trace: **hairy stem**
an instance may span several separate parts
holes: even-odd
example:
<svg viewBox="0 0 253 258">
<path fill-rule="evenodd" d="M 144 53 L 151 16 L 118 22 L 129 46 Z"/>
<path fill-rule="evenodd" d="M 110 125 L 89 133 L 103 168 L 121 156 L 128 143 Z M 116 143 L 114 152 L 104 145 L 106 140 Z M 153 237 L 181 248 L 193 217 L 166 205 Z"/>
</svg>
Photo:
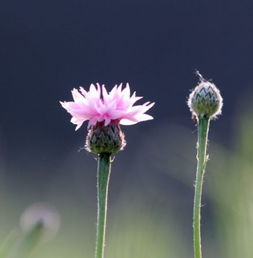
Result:
<svg viewBox="0 0 253 258">
<path fill-rule="evenodd" d="M 201 237 L 201 204 L 202 194 L 203 182 L 205 171 L 206 164 L 208 159 L 206 154 L 207 146 L 208 135 L 210 119 L 204 116 L 200 116 L 198 120 L 198 132 L 197 155 L 197 168 L 195 186 L 194 202 L 193 213 L 193 232 L 194 254 L 194 258 L 202 258 Z"/>
<path fill-rule="evenodd" d="M 109 181 L 111 169 L 111 154 L 107 153 L 101 153 L 103 154 L 99 154 L 98 158 L 97 179 L 97 226 L 96 245 L 96 249 L 95 258 L 104 258 L 105 235 L 106 225 L 107 207 L 108 191 Z"/>
</svg>

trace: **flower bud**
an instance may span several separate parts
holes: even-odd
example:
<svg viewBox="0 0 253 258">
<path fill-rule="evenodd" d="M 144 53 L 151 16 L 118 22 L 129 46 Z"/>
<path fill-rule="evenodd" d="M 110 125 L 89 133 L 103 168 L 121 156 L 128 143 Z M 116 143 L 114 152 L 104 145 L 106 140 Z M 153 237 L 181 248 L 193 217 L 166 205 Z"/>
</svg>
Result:
<svg viewBox="0 0 253 258">
<path fill-rule="evenodd" d="M 214 84 L 208 81 L 207 81 L 198 73 L 200 77 L 200 82 L 196 87 L 191 93 L 188 100 L 188 105 L 191 111 L 195 117 L 205 116 L 206 117 L 211 119 L 216 117 L 217 115 L 221 114 L 221 110 L 223 105 L 223 100 L 220 94 L 220 92 Z"/>
<path fill-rule="evenodd" d="M 97 154 L 106 153 L 114 154 L 121 150 L 123 150 L 126 144 L 124 135 L 122 131 L 118 122 L 119 121 L 111 121 L 110 125 L 105 126 L 103 122 L 99 122 L 95 125 L 90 127 L 88 133 L 86 140 L 86 146 L 85 146 L 87 151 Z"/>
</svg>

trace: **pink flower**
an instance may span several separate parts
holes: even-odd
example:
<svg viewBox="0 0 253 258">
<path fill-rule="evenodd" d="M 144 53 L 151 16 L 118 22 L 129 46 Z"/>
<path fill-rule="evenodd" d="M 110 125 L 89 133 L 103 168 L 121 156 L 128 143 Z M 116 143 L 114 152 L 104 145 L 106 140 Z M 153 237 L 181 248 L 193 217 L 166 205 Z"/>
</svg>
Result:
<svg viewBox="0 0 253 258">
<path fill-rule="evenodd" d="M 120 86 L 115 85 L 112 90 L 108 93 L 104 85 L 100 86 L 97 82 L 96 86 L 93 84 L 90 85 L 89 91 L 84 90 L 81 86 L 79 90 L 75 89 L 72 90 L 73 101 L 67 102 L 65 101 L 60 103 L 65 110 L 72 115 L 71 122 L 76 125 L 77 125 L 76 130 L 80 128 L 85 121 L 89 121 L 88 127 L 95 125 L 98 122 L 104 122 L 105 126 L 109 125 L 111 121 L 119 121 L 120 124 L 125 125 L 130 125 L 135 124 L 139 122 L 153 119 L 153 117 L 144 113 L 147 111 L 155 104 L 153 103 L 147 102 L 141 105 L 135 105 L 134 107 L 135 102 L 143 97 L 137 97 L 135 91 L 131 97 L 129 84 L 127 83 L 125 88 L 122 90 L 122 84 L 118 85 Z"/>
</svg>

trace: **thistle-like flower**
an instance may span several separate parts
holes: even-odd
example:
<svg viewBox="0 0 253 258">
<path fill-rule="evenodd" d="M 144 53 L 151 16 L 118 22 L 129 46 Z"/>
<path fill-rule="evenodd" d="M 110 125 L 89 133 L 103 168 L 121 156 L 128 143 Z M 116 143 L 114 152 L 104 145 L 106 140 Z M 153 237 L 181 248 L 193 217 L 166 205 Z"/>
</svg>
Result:
<svg viewBox="0 0 253 258">
<path fill-rule="evenodd" d="M 194 116 L 198 118 L 200 116 L 205 116 L 208 118 L 212 119 L 218 116 L 221 112 L 223 104 L 223 100 L 220 94 L 220 92 L 214 84 L 204 79 L 201 74 L 197 71 L 197 74 L 200 78 L 200 82 L 191 93 L 188 100 L 188 105 L 190 109 Z"/>
<path fill-rule="evenodd" d="M 71 122 L 76 125 L 76 130 L 80 128 L 85 121 L 89 121 L 88 126 L 88 134 L 86 140 L 86 149 L 91 152 L 98 154 L 97 185 L 97 223 L 96 246 L 95 258 L 104 258 L 105 237 L 107 210 L 108 191 L 112 160 L 111 156 L 124 148 L 125 144 L 124 135 L 120 128 L 120 124 L 125 125 L 131 125 L 143 121 L 153 119 L 153 117 L 145 113 L 155 104 L 153 103 L 147 102 L 141 105 L 134 105 L 141 97 L 137 97 L 135 91 L 131 97 L 129 84 L 122 90 L 122 84 L 114 86 L 112 90 L 108 93 L 104 85 L 100 86 L 99 84 L 95 85 L 91 84 L 89 91 L 84 90 L 81 86 L 79 90 L 75 89 L 72 90 L 72 94 L 74 101 L 68 102 L 60 102 L 63 108 L 65 108 L 72 116 Z"/>
<path fill-rule="evenodd" d="M 89 132 L 86 141 L 86 148 L 87 150 L 97 154 L 104 153 L 115 153 L 124 148 L 125 144 L 124 135 L 120 128 L 120 124 L 125 125 L 131 125 L 143 121 L 153 119 L 153 117 L 145 113 L 155 104 L 153 103 L 147 102 L 141 105 L 134 105 L 141 97 L 137 97 L 135 91 L 131 97 L 129 84 L 126 84 L 126 88 L 122 89 L 122 84 L 114 86 L 114 88 L 108 93 L 104 85 L 100 86 L 97 82 L 96 86 L 92 83 L 88 91 L 84 90 L 81 86 L 79 90 L 75 89 L 72 90 L 73 101 L 69 102 L 60 102 L 63 108 L 72 115 L 71 122 L 76 125 L 76 131 L 80 128 L 85 121 L 89 121 L 88 126 Z"/>
</svg>

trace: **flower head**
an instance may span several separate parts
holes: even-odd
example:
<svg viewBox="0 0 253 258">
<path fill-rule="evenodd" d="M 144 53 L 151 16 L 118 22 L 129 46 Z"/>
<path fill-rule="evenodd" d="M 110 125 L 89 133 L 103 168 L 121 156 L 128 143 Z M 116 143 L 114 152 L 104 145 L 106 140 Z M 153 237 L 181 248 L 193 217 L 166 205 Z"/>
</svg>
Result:
<svg viewBox="0 0 253 258">
<path fill-rule="evenodd" d="M 191 93 L 188 100 L 188 105 L 191 111 L 195 117 L 204 116 L 211 119 L 217 117 L 217 115 L 221 114 L 221 112 L 223 104 L 223 100 L 221 96 L 220 92 L 214 84 L 204 79 L 201 74 L 197 71 L 197 74 L 200 78 L 200 82 Z"/>
<path fill-rule="evenodd" d="M 108 126 L 112 121 L 117 121 L 123 125 L 130 125 L 135 124 L 139 122 L 149 120 L 154 118 L 146 113 L 154 104 L 154 103 L 147 102 L 141 105 L 134 105 L 141 97 L 137 97 L 135 91 L 131 97 L 129 84 L 126 84 L 126 88 L 122 89 L 122 84 L 114 86 L 114 88 L 108 93 L 104 85 L 100 86 L 97 82 L 96 86 L 92 83 L 90 87 L 88 92 L 82 88 L 72 90 L 73 101 L 67 102 L 65 101 L 60 103 L 65 110 L 72 115 L 71 122 L 76 125 L 76 131 L 80 128 L 85 121 L 89 121 L 88 127 L 94 126 L 98 123 L 103 122 L 104 126 Z"/>
</svg>

